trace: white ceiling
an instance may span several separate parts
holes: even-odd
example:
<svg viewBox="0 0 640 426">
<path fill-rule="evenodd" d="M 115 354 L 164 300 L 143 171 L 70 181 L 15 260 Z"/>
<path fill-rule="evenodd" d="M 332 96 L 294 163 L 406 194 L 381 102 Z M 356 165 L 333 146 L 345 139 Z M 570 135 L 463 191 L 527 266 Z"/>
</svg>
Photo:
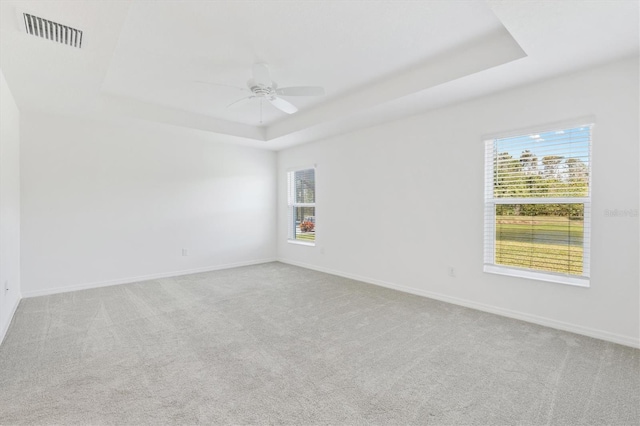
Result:
<svg viewBox="0 0 640 426">
<path fill-rule="evenodd" d="M 620 58 L 639 54 L 638 1 L 521 1 L 509 0 L 427 1 L 209 1 L 71 1 L 4 1 L 0 3 L 0 65 L 20 108 L 109 120 L 156 122 L 207 132 L 211 138 L 275 150 L 363 127 Z M 234 109 L 225 106 L 246 95 L 232 86 L 245 87 L 254 62 L 267 62 L 278 86 L 318 85 L 326 88 L 326 96 L 316 98 L 296 97 L 286 98 L 300 109 L 291 117 L 265 103 L 262 121 L 257 100 Z M 28 35 L 20 28 L 22 10 L 84 30 L 82 49 L 75 49 Z"/>
</svg>

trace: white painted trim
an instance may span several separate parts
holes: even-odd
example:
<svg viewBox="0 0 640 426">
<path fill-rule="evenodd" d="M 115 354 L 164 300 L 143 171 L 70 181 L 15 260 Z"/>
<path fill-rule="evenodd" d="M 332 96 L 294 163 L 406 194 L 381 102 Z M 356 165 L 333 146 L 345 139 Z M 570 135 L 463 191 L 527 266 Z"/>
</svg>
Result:
<svg viewBox="0 0 640 426">
<path fill-rule="evenodd" d="M 289 239 L 288 238 L 287 243 L 299 245 L 306 246 L 314 247 L 316 245 L 315 242 L 311 242 L 303 241 Z"/>
<path fill-rule="evenodd" d="M 288 173 L 298 171 L 313 169 L 315 170 L 317 168 L 317 164 L 313 163 L 315 164 L 313 164 L 306 166 L 290 167 L 285 170 L 287 174 Z"/>
<path fill-rule="evenodd" d="M 0 344 L 2 344 L 7 333 L 16 311 L 22 298 L 22 294 L 18 293 L 18 296 L 15 301 L 14 304 L 11 309 L 10 312 L 8 319 L 6 323 L 0 330 Z"/>
<path fill-rule="evenodd" d="M 490 273 L 537 280 L 562 284 L 586 288 L 590 288 L 590 278 L 585 276 L 572 276 L 542 271 L 537 271 L 528 269 L 492 264 L 485 264 L 483 271 L 486 273 Z"/>
<path fill-rule="evenodd" d="M 162 278 L 175 277 L 179 276 L 225 269 L 229 269 L 238 267 L 255 265 L 277 261 L 275 258 L 269 258 L 242 262 L 197 268 L 186 270 L 176 271 L 132 277 L 96 282 L 39 290 L 23 292 L 23 297 L 28 298 L 74 291 L 138 282 Z"/>
<path fill-rule="evenodd" d="M 278 261 L 284 263 L 305 268 L 360 281 L 366 283 L 380 286 L 461 306 L 498 315 L 528 322 L 560 330 L 574 333 L 635 348 L 640 348 L 640 338 L 621 335 L 600 330 L 555 320 L 530 314 L 449 296 L 397 284 L 357 275 L 333 270 L 299 262 L 279 258 Z"/>
<path fill-rule="evenodd" d="M 504 131 L 490 133 L 482 135 L 481 139 L 484 141 L 496 139 L 500 139 L 536 133 L 542 133 L 562 129 L 580 127 L 584 126 L 585 127 L 589 126 L 593 128 L 596 123 L 596 118 L 594 114 L 581 117 L 526 127 Z"/>
</svg>

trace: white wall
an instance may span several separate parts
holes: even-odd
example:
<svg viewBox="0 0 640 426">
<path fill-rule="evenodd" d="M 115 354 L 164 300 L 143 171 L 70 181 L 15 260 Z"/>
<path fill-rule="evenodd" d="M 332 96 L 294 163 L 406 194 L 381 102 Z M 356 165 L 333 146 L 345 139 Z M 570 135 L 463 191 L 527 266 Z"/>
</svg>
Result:
<svg viewBox="0 0 640 426">
<path fill-rule="evenodd" d="M 1 70 L 0 71 L 0 343 L 2 342 L 21 297 L 20 268 L 20 143 L 19 125 L 20 115 L 16 104 Z"/>
<path fill-rule="evenodd" d="M 61 291 L 259 262 L 275 259 L 276 189 L 275 171 L 277 154 L 269 151 L 211 142 L 204 132 L 155 125 L 111 124 L 43 114 L 24 112 L 21 119 L 22 143 L 21 169 L 22 195 L 22 286 L 25 297 Z M 182 248 L 189 249 L 190 256 L 182 257 Z"/>
<path fill-rule="evenodd" d="M 638 217 L 605 217 L 605 209 L 638 209 L 639 197 L 638 62 L 635 58 L 436 110 L 398 121 L 282 151 L 278 154 L 278 255 L 280 260 L 298 264 L 522 319 L 631 345 L 639 345 L 639 267 Z M 594 114 L 596 121 L 593 138 L 593 204 L 591 288 L 584 288 L 483 273 L 483 135 L 545 125 Z M 317 163 L 317 246 L 311 247 L 286 243 L 286 169 Z M 447 276 L 448 265 L 455 267 L 456 278 Z"/>
</svg>

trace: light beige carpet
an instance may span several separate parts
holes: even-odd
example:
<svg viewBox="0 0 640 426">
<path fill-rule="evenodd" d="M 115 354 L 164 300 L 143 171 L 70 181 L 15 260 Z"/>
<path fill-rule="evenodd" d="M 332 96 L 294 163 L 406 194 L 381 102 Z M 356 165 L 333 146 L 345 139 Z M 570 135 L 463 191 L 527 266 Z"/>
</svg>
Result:
<svg viewBox="0 0 640 426">
<path fill-rule="evenodd" d="M 604 424 L 635 425 L 640 424 L 640 351 L 629 348 L 279 263 L 254 266 L 22 300 L 0 352 L 0 424 L 318 424 L 351 425 L 460 424 L 471 425 Z"/>
</svg>

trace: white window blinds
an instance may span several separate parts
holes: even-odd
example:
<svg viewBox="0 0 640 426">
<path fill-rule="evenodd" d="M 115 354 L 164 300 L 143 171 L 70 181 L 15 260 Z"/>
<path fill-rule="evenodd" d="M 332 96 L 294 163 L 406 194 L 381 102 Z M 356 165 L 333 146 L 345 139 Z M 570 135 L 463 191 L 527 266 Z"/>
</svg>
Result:
<svg viewBox="0 0 640 426">
<path fill-rule="evenodd" d="M 589 269 L 590 216 L 591 198 L 590 184 L 591 174 L 591 124 L 578 127 L 485 141 L 485 271 L 509 274 L 579 285 L 588 285 Z"/>
</svg>

